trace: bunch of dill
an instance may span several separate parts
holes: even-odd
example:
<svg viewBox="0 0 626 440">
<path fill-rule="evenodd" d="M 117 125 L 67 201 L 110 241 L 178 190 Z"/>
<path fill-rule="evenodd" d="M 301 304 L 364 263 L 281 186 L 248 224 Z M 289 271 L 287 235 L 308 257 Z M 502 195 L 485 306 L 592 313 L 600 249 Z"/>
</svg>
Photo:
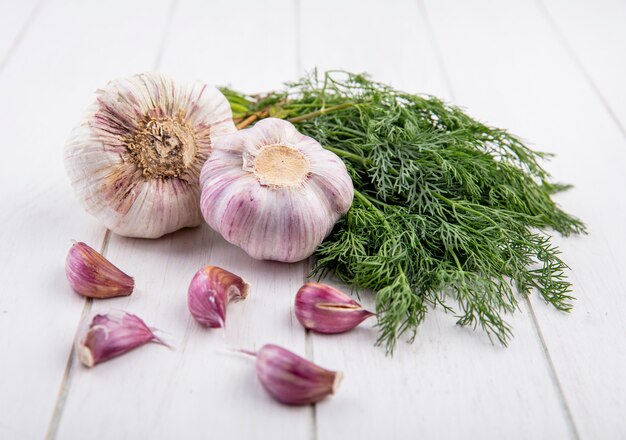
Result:
<svg viewBox="0 0 626 440">
<path fill-rule="evenodd" d="M 563 311 L 571 309 L 570 284 L 563 273 L 567 267 L 544 230 L 553 229 L 564 235 L 586 231 L 583 222 L 559 209 L 550 196 L 568 186 L 551 183 L 540 162 L 549 155 L 530 150 L 515 136 L 477 121 L 459 109 L 436 98 L 404 93 L 359 75 L 342 72 L 328 72 L 320 76 L 315 73 L 287 86 L 285 90 L 262 96 L 248 96 L 223 88 L 240 128 L 266 116 L 285 118 L 296 124 L 301 132 L 314 138 L 343 159 L 354 182 L 355 198 L 351 209 L 317 250 L 314 273 L 321 276 L 332 270 L 338 278 L 354 287 L 375 290 L 380 335 L 378 342 L 392 352 L 399 336 L 408 331 L 413 341 L 418 325 L 424 320 L 428 306 L 439 306 L 458 315 L 460 325 L 480 326 L 505 344 L 512 333 L 502 315 L 517 308 L 516 290 L 526 295 L 536 288 L 546 301 Z"/>
</svg>

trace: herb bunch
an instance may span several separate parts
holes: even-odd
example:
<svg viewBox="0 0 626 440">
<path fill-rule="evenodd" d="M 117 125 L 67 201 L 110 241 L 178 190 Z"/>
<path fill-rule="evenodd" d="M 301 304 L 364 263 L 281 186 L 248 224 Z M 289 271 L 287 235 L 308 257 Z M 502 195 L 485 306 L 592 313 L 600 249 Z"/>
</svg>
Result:
<svg viewBox="0 0 626 440">
<path fill-rule="evenodd" d="M 302 133 L 314 138 L 343 159 L 354 182 L 355 198 L 351 209 L 317 250 L 313 274 L 324 277 L 331 270 L 341 280 L 356 288 L 374 290 L 376 297 L 380 343 L 392 352 L 399 337 L 408 331 L 411 342 L 430 305 L 458 315 L 459 325 L 479 327 L 506 345 L 512 330 L 502 316 L 517 309 L 517 291 L 526 296 L 535 288 L 546 301 L 559 310 L 568 311 L 571 307 L 570 285 L 565 276 L 566 266 L 545 230 L 554 230 L 564 235 L 586 232 L 584 224 L 558 207 L 550 196 L 569 187 L 552 182 L 540 163 L 550 155 L 531 150 L 517 137 L 501 129 L 490 127 L 470 117 L 460 109 L 433 97 L 405 93 L 357 74 L 330 72 L 320 75 L 315 73 L 286 85 L 286 89 L 261 96 L 249 96 L 224 88 L 240 128 L 268 116 L 284 118 L 294 123 Z"/>
</svg>

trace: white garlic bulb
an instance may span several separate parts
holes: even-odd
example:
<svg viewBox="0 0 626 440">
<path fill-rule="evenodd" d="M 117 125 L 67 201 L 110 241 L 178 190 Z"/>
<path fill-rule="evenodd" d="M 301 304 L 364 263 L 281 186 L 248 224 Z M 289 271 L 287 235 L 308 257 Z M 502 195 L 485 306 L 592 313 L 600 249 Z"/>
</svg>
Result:
<svg viewBox="0 0 626 440">
<path fill-rule="evenodd" d="M 66 169 L 78 198 L 86 210 L 100 220 L 106 227 L 123 236 L 156 238 L 184 227 L 198 226 L 202 221 L 199 205 L 200 193 L 198 178 L 202 166 L 210 154 L 214 137 L 236 131 L 229 104 L 219 90 L 201 83 L 181 84 L 161 74 L 145 73 L 110 82 L 102 89 L 97 91 L 97 99 L 87 110 L 81 123 L 73 131 L 65 149 L 65 161 Z"/>
<path fill-rule="evenodd" d="M 267 118 L 257 123 L 254 127 L 221 137 L 215 140 L 213 152 L 201 171 L 200 182 L 202 188 L 201 209 L 207 223 L 228 241 L 242 248 L 253 258 L 286 262 L 293 262 L 308 258 L 330 232 L 337 220 L 347 212 L 351 205 L 354 193 L 353 184 L 341 159 L 333 153 L 325 149 L 315 140 L 299 133 L 291 123 L 277 118 Z"/>
</svg>

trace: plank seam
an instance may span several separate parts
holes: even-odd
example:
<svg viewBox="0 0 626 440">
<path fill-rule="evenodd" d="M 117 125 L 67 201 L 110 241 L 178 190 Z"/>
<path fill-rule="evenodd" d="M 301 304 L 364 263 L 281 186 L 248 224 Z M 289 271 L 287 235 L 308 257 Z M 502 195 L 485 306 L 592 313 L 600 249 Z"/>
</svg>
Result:
<svg viewBox="0 0 626 440">
<path fill-rule="evenodd" d="M 305 329 L 305 348 L 306 356 L 310 361 L 314 362 L 314 351 L 313 336 L 309 329 Z M 317 440 L 317 410 L 316 403 L 309 404 L 310 410 L 311 427 L 310 440 Z"/>
<path fill-rule="evenodd" d="M 557 389 L 559 399 L 564 411 L 574 439 L 580 440 L 579 432 L 574 419 L 573 414 L 567 400 L 565 392 L 558 375 L 540 326 L 529 297 L 525 295 L 524 299 L 528 307 L 530 314 L 533 327 L 537 335 L 541 345 L 543 353 L 547 363 L 550 375 Z"/>
<path fill-rule="evenodd" d="M 295 45 L 296 77 L 302 76 L 302 69 L 303 69 L 301 57 L 301 31 L 300 33 L 301 25 L 301 0 L 294 0 L 294 9 L 295 17 L 294 21 L 295 31 Z"/>
<path fill-rule="evenodd" d="M 178 0 L 172 0 L 170 6 L 162 37 L 159 45 L 157 55 L 154 66 L 154 70 L 157 71 L 161 63 L 167 39 L 170 33 L 178 5 Z"/>
<path fill-rule="evenodd" d="M 60 422 L 71 385 L 72 378 L 72 374 L 74 370 L 74 360 L 76 342 L 83 323 L 90 313 L 92 309 L 93 299 L 89 298 L 85 298 L 84 304 L 76 330 L 72 345 L 66 364 L 60 387 L 58 392 L 53 411 L 48 427 L 45 438 L 49 440 L 56 438 Z M 110 239 L 111 231 L 106 229 L 100 248 L 100 253 L 104 256 L 106 253 Z"/>
<path fill-rule="evenodd" d="M 305 329 L 304 336 L 305 334 L 305 353 L 307 358 L 312 362 L 314 362 L 314 341 L 312 332 L 308 329 Z M 317 440 L 318 436 L 317 429 L 317 410 L 316 403 L 313 403 L 309 405 L 310 407 L 310 415 L 311 425 L 310 440 Z M 310 269 L 309 269 L 312 265 L 312 256 L 303 263 L 303 283 L 307 282 Z"/>
<path fill-rule="evenodd" d="M 435 54 L 435 58 L 446 87 L 452 99 L 456 100 L 454 88 L 451 80 L 447 72 L 447 68 L 443 58 L 443 52 L 440 48 L 425 5 L 423 0 L 416 0 L 417 6 L 419 10 L 427 35 L 429 35 L 431 44 Z"/>
<path fill-rule="evenodd" d="M 596 84 L 591 75 L 575 52 L 565 35 L 561 30 L 546 6 L 542 0 L 536 0 L 535 3 L 546 21 L 550 29 L 571 60 L 582 75 L 585 81 L 599 100 L 618 129 L 623 137 L 626 138 L 626 128 L 621 122 L 619 118 L 609 103 L 605 98 L 603 93 Z"/>
<path fill-rule="evenodd" d="M 73 362 L 75 350 L 75 343 L 78 336 L 78 332 L 81 327 L 83 322 L 92 310 L 93 300 L 89 298 L 86 298 L 74 339 L 68 358 L 60 387 L 46 435 L 46 440 L 52 440 L 56 438 L 66 401 L 70 391 L 73 373 L 75 371 Z M 166 41 L 171 29 L 174 17 L 178 4 L 178 0 L 172 0 L 169 9 L 161 40 L 158 47 L 154 67 L 155 72 L 161 63 Z M 111 231 L 107 228 L 102 242 L 100 254 L 106 256 L 111 235 Z"/>
<path fill-rule="evenodd" d="M 4 58 L 0 62 L 0 72 L 2 72 L 9 60 L 17 50 L 21 42 L 44 4 L 45 0 L 39 0 L 35 5 L 27 17 L 22 26 L 13 40 Z"/>
<path fill-rule="evenodd" d="M 295 56 L 296 76 L 298 77 L 303 74 L 302 55 L 301 21 L 302 7 L 301 0 L 293 0 L 294 13 L 295 41 L 294 47 L 295 51 Z M 317 415 L 317 405 L 314 403 L 310 405 L 310 418 L 311 422 L 310 435 L 310 440 L 317 440 L 318 436 Z M 314 343 L 313 336 L 309 329 L 305 329 L 305 352 L 308 359 L 314 362 Z M 302 281 L 306 284 L 312 265 L 312 257 L 309 257 L 303 264 L 303 276 Z"/>
<path fill-rule="evenodd" d="M 548 367 L 548 373 L 553 384 L 556 389 L 559 400 L 565 414 L 566 420 L 574 439 L 579 440 L 580 436 L 564 391 L 553 362 L 542 332 L 529 299 L 526 295 L 525 300 L 529 308 L 531 319 L 531 324 L 538 338 L 539 343 Z M 440 48 L 425 5 L 422 0 L 416 0 L 419 8 L 422 15 L 427 34 L 429 34 L 437 62 L 445 83 L 449 90 L 451 97 L 456 100 L 455 95 L 451 80 L 447 73 L 447 69 L 443 57 L 443 53 Z"/>
</svg>

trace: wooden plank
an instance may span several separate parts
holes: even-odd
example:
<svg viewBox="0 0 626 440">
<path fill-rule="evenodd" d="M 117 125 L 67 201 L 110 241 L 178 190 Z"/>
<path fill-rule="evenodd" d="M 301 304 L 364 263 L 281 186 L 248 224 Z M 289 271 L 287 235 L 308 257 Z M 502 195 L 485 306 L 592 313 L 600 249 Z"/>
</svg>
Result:
<svg viewBox="0 0 626 440">
<path fill-rule="evenodd" d="M 444 58 L 460 101 L 495 124 L 507 127 L 531 140 L 542 148 L 558 154 L 548 167 L 558 179 L 576 184 L 574 189 L 557 197 L 565 209 L 582 217 L 589 224 L 590 236 L 555 240 L 561 246 L 565 259 L 572 267 L 571 278 L 574 284 L 575 307 L 571 315 L 559 314 L 534 297 L 532 303 L 548 353 L 580 437 L 585 438 L 623 438 L 626 434 L 624 417 L 626 388 L 626 347 L 619 341 L 625 325 L 624 268 L 626 264 L 626 244 L 623 228 L 626 218 L 626 202 L 618 193 L 626 184 L 623 168 L 626 163 L 626 150 L 621 133 L 581 71 L 557 39 L 539 8 L 526 2 L 481 2 L 469 4 L 447 1 L 428 1 L 427 6 L 442 47 Z M 592 32 L 602 32 L 603 22 L 594 22 Z M 618 40 L 614 48 L 624 43 Z M 586 9 L 596 8 L 588 4 Z"/>
<path fill-rule="evenodd" d="M 7 61 L 10 55 L 17 47 L 40 6 L 42 2 L 35 0 L 26 0 L 18 2 L 0 1 L 0 72 Z"/>
<path fill-rule="evenodd" d="M 294 2 L 289 0 L 249 1 L 234 3 L 227 0 L 217 0 L 205 5 L 202 1 L 180 1 L 175 16 L 177 26 L 173 28 L 166 42 L 162 70 L 176 77 L 202 80 L 215 85 L 229 85 L 250 93 L 263 92 L 278 88 L 286 81 L 293 80 L 297 73 L 297 44 Z M 185 17 L 186 22 L 182 23 L 179 17 Z"/>
<path fill-rule="evenodd" d="M 491 345 L 483 334 L 455 326 L 455 319 L 437 310 L 430 312 L 413 345 L 400 343 L 393 357 L 386 357 L 383 349 L 372 347 L 377 335 L 372 322 L 348 334 L 331 336 L 313 335 L 314 359 L 321 365 L 345 370 L 345 380 L 336 397 L 317 405 L 317 430 L 319 438 L 467 438 L 567 438 L 571 431 L 526 304 L 521 303 L 521 311 L 508 319 L 514 328 L 515 336 L 508 349 Z M 369 71 L 377 78 L 409 90 L 426 92 L 446 97 L 451 96 L 427 30 L 427 22 L 416 3 L 408 1 L 389 2 L 384 9 L 375 1 L 343 2 L 309 1 L 302 4 L 303 65 Z M 373 307 L 370 295 L 363 295 L 364 304 Z M 316 32 L 323 21 L 323 32 Z"/>
<path fill-rule="evenodd" d="M 342 69 L 358 73 L 363 72 L 371 74 L 374 79 L 389 83 L 398 88 L 437 95 L 450 100 L 451 94 L 438 67 L 437 56 L 427 35 L 424 22 L 416 22 L 417 6 L 414 2 L 403 0 L 393 0 L 383 6 L 374 0 L 333 2 L 328 0 L 317 2 L 302 0 L 300 17 L 301 23 L 300 31 L 302 49 L 301 54 L 303 68 L 308 72 L 317 67 L 320 71 Z"/>
<path fill-rule="evenodd" d="M 626 2 L 619 0 L 601 0 L 591 4 L 581 1 L 543 0 L 538 3 L 540 10 L 552 28 L 589 84 L 596 92 L 609 113 L 619 125 L 623 135 L 626 137 L 626 88 L 623 81 L 626 76 L 626 61 L 623 54 L 626 53 Z"/>
<path fill-rule="evenodd" d="M 93 97 L 93 91 L 109 79 L 144 69 L 154 59 L 157 48 L 150 31 L 164 19 L 167 3 L 153 1 L 126 5 L 121 2 L 89 3 L 78 1 L 48 1 L 39 13 L 0 76 L 0 112 L 7 123 L 3 124 L 3 158 L 0 162 L 0 201 L 10 209 L 0 209 L 0 243 L 0 268 L 3 284 L 0 307 L 0 437 L 4 439 L 44 437 L 57 396 L 84 301 L 70 289 L 64 275 L 64 260 L 72 238 L 85 241 L 97 247 L 102 239 L 102 229 L 97 222 L 81 210 L 74 198 L 63 169 L 62 149 L 69 132 Z M 147 16 L 153 20 L 138 20 Z"/>
<path fill-rule="evenodd" d="M 291 313 L 293 297 L 303 281 L 305 265 L 255 261 L 204 226 L 175 233 L 158 240 L 137 240 L 112 236 L 107 255 L 135 277 L 138 287 L 131 297 L 94 303 L 93 312 L 121 308 L 137 314 L 149 323 L 170 333 L 177 348 L 174 352 L 153 344 L 90 370 L 77 365 L 73 371 L 72 384 L 59 428 L 59 438 L 79 438 L 89 429 L 90 435 L 100 438 L 267 438 L 269 432 L 275 438 L 311 438 L 313 424 L 311 408 L 286 407 L 272 401 L 257 382 L 253 360 L 227 352 L 229 348 L 257 349 L 266 343 L 276 343 L 303 354 L 305 350 L 304 332 Z M 278 0 L 262 7 L 253 1 L 245 5 L 220 2 L 182 1 L 175 10 L 159 69 L 181 78 L 198 78 L 220 84 L 229 82 L 252 91 L 278 86 L 278 81 L 292 77 L 296 70 L 294 48 L 285 48 L 294 41 L 293 4 L 286 0 Z M 187 288 L 193 274 L 205 264 L 217 265 L 239 274 L 253 285 L 250 295 L 245 301 L 229 305 L 226 333 L 203 329 L 191 317 L 186 306 Z M 248 47 L 258 44 L 258 54 Z M 258 27 L 260 16 L 264 17 L 262 29 Z M 265 13 L 268 7 L 273 11 L 271 15 Z M 280 32 L 266 31 L 281 28 Z"/>
<path fill-rule="evenodd" d="M 80 438 L 87 428 L 98 438 L 194 438 L 206 436 L 220 438 L 264 438 L 269 431 L 278 438 L 308 438 L 310 430 L 310 409 L 284 407 L 271 401 L 256 380 L 253 360 L 228 352 L 229 348 L 257 349 L 265 343 L 271 342 L 304 353 L 304 334 L 291 317 L 292 295 L 302 283 L 303 264 L 286 265 L 252 260 L 242 251 L 227 243 L 206 227 L 178 232 L 158 240 L 127 239 L 113 236 L 109 246 L 108 256 L 135 277 L 138 287 L 131 297 L 94 303 L 93 312 L 102 312 L 114 307 L 134 313 L 149 323 L 169 333 L 174 340 L 175 352 L 158 345 L 147 346 L 90 370 L 77 365 L 59 429 L 59 438 Z M 239 274 L 253 285 L 250 295 L 245 301 L 231 304 L 228 309 L 226 333 L 202 328 L 191 318 L 186 305 L 187 287 L 194 273 L 205 264 L 218 265 Z"/>
</svg>

